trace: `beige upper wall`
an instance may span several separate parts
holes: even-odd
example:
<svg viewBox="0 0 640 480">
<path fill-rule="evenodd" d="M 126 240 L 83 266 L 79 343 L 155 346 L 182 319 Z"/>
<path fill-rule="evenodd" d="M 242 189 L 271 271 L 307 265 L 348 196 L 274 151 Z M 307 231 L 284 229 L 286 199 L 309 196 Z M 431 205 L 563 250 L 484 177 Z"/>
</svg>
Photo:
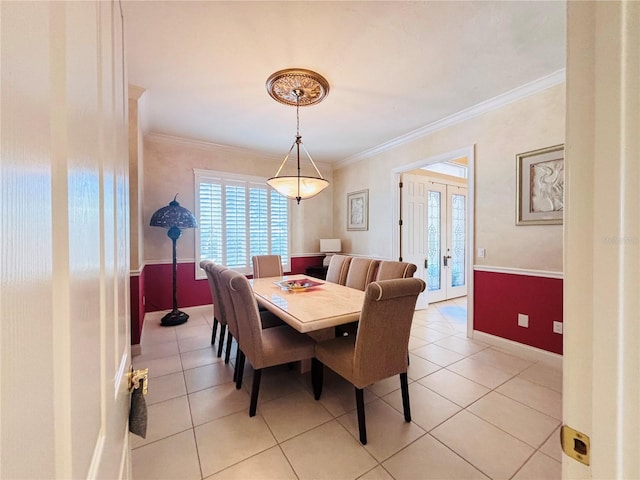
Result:
<svg viewBox="0 0 640 480">
<path fill-rule="evenodd" d="M 396 227 L 392 224 L 395 194 L 392 190 L 392 170 L 396 168 L 460 149 L 475 145 L 475 245 L 486 249 L 486 258 L 475 258 L 474 264 L 562 272 L 562 225 L 516 226 L 516 154 L 563 143 L 565 130 L 565 85 L 561 84 L 490 112 L 441 130 L 370 158 L 335 170 L 333 187 L 334 199 L 334 235 L 342 239 L 345 252 L 387 258 L 391 258 L 393 237 Z M 346 231 L 346 193 L 369 188 L 369 231 Z"/>
<path fill-rule="evenodd" d="M 166 234 L 166 230 L 149 226 L 149 219 L 157 209 L 167 205 L 178 192 L 178 203 L 195 213 L 194 168 L 201 169 L 243 174 L 268 178 L 274 175 L 282 159 L 266 158 L 264 155 L 180 139 L 173 139 L 151 135 L 145 138 L 144 161 L 144 187 L 143 218 L 144 258 L 145 262 L 171 262 L 171 241 Z M 319 238 L 331 238 L 333 224 L 332 201 L 332 185 L 314 198 L 302 201 L 298 206 L 295 200 L 291 201 L 291 253 L 295 255 L 315 253 L 319 252 Z M 179 260 L 195 260 L 195 235 L 193 229 L 185 229 L 177 245 L 177 256 Z M 332 184 L 332 171 L 322 165 L 318 165 L 323 175 Z"/>
</svg>

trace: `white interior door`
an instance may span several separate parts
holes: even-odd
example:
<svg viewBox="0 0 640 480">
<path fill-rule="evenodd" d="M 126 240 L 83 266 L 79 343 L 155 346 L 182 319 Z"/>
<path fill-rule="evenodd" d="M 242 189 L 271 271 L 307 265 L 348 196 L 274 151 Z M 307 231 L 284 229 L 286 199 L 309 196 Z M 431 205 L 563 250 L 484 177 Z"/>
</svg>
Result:
<svg viewBox="0 0 640 480">
<path fill-rule="evenodd" d="M 429 302 L 436 302 L 467 295 L 467 263 L 466 259 L 467 245 L 467 189 L 461 186 L 445 184 L 429 181 L 426 191 L 427 199 L 427 294 Z"/>
<path fill-rule="evenodd" d="M 590 437 L 590 462 L 586 465 L 563 455 L 563 479 L 640 479 L 640 335 L 640 220 L 640 164 L 638 160 L 640 149 L 640 84 L 638 80 L 640 69 L 640 2 L 568 2 L 567 71 L 567 97 L 564 246 L 564 304 L 563 423 Z"/>
<path fill-rule="evenodd" d="M 0 404 L 2 443 L 0 451 L 0 478 L 129 478 L 127 419 L 129 402 L 126 374 L 130 363 L 129 303 L 128 156 L 126 121 L 126 91 L 123 58 L 123 25 L 118 2 L 0 2 L 2 57 L 2 120 L 0 168 L 0 218 L 5 219 L 0 250 L 0 326 L 2 374 Z"/>
<path fill-rule="evenodd" d="M 427 183 L 427 177 L 405 173 L 402 177 L 402 214 L 403 218 L 402 255 L 403 261 L 415 264 L 417 268 L 414 277 L 423 279 L 427 283 L 426 261 L 427 257 Z M 428 307 L 427 292 L 426 288 L 420 295 L 416 305 L 416 309 L 424 309 Z"/>
</svg>

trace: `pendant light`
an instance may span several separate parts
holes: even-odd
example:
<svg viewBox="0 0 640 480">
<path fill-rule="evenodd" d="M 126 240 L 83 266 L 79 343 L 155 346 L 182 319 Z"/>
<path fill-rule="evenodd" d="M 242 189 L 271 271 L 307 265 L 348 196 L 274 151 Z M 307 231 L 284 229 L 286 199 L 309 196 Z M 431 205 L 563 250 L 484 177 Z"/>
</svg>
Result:
<svg viewBox="0 0 640 480">
<path fill-rule="evenodd" d="M 314 105 L 325 98 L 329 90 L 329 84 L 322 76 L 313 71 L 302 69 L 285 69 L 272 74 L 267 81 L 267 89 L 272 98 L 281 103 L 296 106 L 296 134 L 295 139 L 274 177 L 268 179 L 267 183 L 285 197 L 297 200 L 298 205 L 300 200 L 314 197 L 328 186 L 329 182 L 323 178 L 319 170 L 304 145 L 299 130 L 299 110 L 300 106 Z M 318 176 L 301 175 L 300 153 L 301 146 Z M 294 148 L 296 149 L 297 167 L 297 175 L 280 175 Z"/>
</svg>

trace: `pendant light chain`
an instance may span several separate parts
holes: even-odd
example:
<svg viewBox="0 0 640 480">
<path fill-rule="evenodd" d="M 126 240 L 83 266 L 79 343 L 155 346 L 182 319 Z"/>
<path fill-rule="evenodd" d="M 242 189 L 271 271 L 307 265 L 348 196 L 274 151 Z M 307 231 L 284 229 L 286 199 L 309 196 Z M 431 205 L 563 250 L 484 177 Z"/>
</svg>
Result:
<svg viewBox="0 0 640 480">
<path fill-rule="evenodd" d="M 296 135 L 299 136 L 299 116 L 300 96 L 300 92 L 299 90 L 295 90 L 296 98 Z"/>
<path fill-rule="evenodd" d="M 301 137 L 299 131 L 299 113 L 300 97 L 302 92 L 298 88 L 294 92 L 296 96 L 296 133 L 297 155 L 297 194 L 296 198 L 298 205 L 301 199 L 300 190 L 300 184 L 301 180 L 300 178 L 301 174 L 300 159 L 300 151 Z"/>
</svg>

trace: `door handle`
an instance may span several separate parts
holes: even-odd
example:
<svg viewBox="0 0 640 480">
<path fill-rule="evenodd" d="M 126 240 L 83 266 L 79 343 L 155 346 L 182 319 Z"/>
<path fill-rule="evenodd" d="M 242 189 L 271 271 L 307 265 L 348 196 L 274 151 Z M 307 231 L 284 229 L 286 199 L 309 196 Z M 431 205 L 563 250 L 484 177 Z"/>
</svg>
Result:
<svg viewBox="0 0 640 480">
<path fill-rule="evenodd" d="M 428 260 L 426 257 L 424 260 L 424 268 L 427 269 L 428 267 Z"/>
<path fill-rule="evenodd" d="M 448 260 L 452 258 L 453 257 L 445 255 L 444 257 L 443 255 L 443 266 L 447 267 L 448 265 Z"/>
</svg>

